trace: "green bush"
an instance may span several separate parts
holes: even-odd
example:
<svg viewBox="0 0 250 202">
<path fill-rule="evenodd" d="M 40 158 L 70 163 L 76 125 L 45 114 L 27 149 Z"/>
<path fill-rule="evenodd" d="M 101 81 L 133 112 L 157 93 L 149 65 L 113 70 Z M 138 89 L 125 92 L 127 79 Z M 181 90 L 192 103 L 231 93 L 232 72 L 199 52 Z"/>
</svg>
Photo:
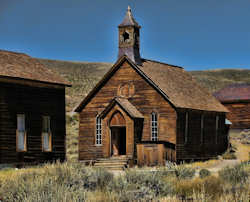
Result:
<svg viewBox="0 0 250 202">
<path fill-rule="evenodd" d="M 174 170 L 175 172 L 176 177 L 179 179 L 190 179 L 194 177 L 195 173 L 195 169 L 187 167 L 183 165 L 179 165 L 181 166 L 176 166 Z"/>
<path fill-rule="evenodd" d="M 240 183 L 245 183 L 247 181 L 249 174 L 249 173 L 244 170 L 244 164 L 242 164 L 232 167 L 227 167 L 219 171 L 219 177 L 227 182 L 228 182 L 234 185 Z"/>
<path fill-rule="evenodd" d="M 209 170 L 205 169 L 201 169 L 199 172 L 199 174 L 200 178 L 204 178 L 210 176 L 211 174 L 211 172 Z"/>
</svg>

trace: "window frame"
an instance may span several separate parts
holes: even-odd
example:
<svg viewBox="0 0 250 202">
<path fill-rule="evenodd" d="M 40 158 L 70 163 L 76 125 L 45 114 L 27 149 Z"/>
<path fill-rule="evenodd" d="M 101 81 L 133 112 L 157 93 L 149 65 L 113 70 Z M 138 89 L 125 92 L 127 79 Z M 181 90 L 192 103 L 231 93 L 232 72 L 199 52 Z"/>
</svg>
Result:
<svg viewBox="0 0 250 202">
<path fill-rule="evenodd" d="M 150 126 L 151 130 L 151 141 L 158 141 L 158 114 L 157 112 L 152 112 L 151 114 L 151 118 L 150 125 L 151 127 Z M 154 123 L 156 124 L 153 124 Z"/>
<path fill-rule="evenodd" d="M 16 116 L 17 120 L 16 129 L 16 151 L 19 152 L 27 152 L 27 138 L 26 125 L 26 121 L 25 114 L 23 113 L 18 114 Z M 24 133 L 23 142 L 24 142 L 23 149 L 20 149 L 19 146 L 19 136 L 18 121 L 18 117 L 23 117 L 24 121 L 24 130 L 22 132 Z"/>
<path fill-rule="evenodd" d="M 219 119 L 220 119 L 219 115 L 216 115 L 216 119 L 215 130 L 215 141 L 216 145 L 218 143 L 218 139 L 219 125 Z"/>
<path fill-rule="evenodd" d="M 95 121 L 95 145 L 98 146 L 102 146 L 102 141 L 103 143 L 102 138 L 102 119 L 98 116 L 100 115 L 96 116 Z"/>
<path fill-rule="evenodd" d="M 205 143 L 204 142 L 204 114 L 201 114 L 201 124 L 200 122 L 201 126 L 200 124 L 201 128 L 201 144 Z"/>
<path fill-rule="evenodd" d="M 188 139 L 189 127 L 189 113 L 187 112 L 185 112 L 185 128 L 184 139 L 184 143 L 187 144 L 188 143 Z"/>
<path fill-rule="evenodd" d="M 45 116 L 42 116 L 42 130 L 41 134 L 42 142 L 42 151 L 45 152 L 52 152 L 52 139 L 51 124 L 51 117 L 47 115 L 43 115 Z M 48 144 L 49 149 L 46 150 L 44 146 L 44 136 L 46 132 L 48 136 L 49 146 Z M 48 123 L 48 131 L 44 131 L 44 118 L 48 118 L 49 122 Z"/>
</svg>

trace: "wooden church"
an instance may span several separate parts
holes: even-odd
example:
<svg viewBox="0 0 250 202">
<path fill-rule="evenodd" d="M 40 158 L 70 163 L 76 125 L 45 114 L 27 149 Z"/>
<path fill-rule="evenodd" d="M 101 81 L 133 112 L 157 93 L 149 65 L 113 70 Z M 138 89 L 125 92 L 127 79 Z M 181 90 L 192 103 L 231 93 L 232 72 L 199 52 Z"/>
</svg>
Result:
<svg viewBox="0 0 250 202">
<path fill-rule="evenodd" d="M 148 165 L 163 164 L 167 160 L 176 162 L 200 159 L 207 159 L 212 158 L 223 152 L 227 149 L 228 142 L 227 129 L 225 125 L 225 117 L 228 110 L 206 90 L 200 87 L 192 76 L 181 67 L 151 60 L 140 57 L 140 26 L 133 17 L 129 7 L 122 23 L 118 26 L 119 34 L 119 49 L 118 60 L 95 87 L 80 104 L 75 111 L 79 113 L 79 160 L 96 160 L 102 158 L 108 158 L 118 156 L 126 156 L 132 163 L 140 165 Z"/>
</svg>

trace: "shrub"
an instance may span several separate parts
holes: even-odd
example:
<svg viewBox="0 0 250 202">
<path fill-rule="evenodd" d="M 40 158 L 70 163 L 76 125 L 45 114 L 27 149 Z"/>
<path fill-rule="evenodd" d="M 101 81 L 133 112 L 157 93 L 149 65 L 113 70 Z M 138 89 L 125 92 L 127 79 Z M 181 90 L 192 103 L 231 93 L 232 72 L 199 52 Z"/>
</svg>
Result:
<svg viewBox="0 0 250 202">
<path fill-rule="evenodd" d="M 159 196 L 165 196 L 171 193 L 172 193 L 172 189 L 173 189 L 171 184 L 167 182 L 164 182 L 162 177 L 161 172 L 144 171 L 132 171 L 128 170 L 130 171 L 126 171 L 125 178 L 126 183 L 128 183 L 127 188 L 128 186 L 128 192 L 130 192 L 126 194 L 132 193 L 140 198 L 143 194 L 144 195 L 146 196 L 150 192 L 150 196 L 154 197 Z"/>
<path fill-rule="evenodd" d="M 181 166 L 176 166 L 175 169 L 175 174 L 178 179 L 190 179 L 194 177 L 195 173 L 195 169 L 187 167 L 183 165 L 179 165 Z"/>
<path fill-rule="evenodd" d="M 234 167 L 227 167 L 219 171 L 219 177 L 224 180 L 234 185 L 240 183 L 245 183 L 248 178 L 249 174 L 244 169 L 244 165 L 242 164 L 241 166 L 241 164 Z"/>
<path fill-rule="evenodd" d="M 102 168 L 92 169 L 91 167 L 85 174 L 83 177 L 84 188 L 88 190 L 102 189 L 106 189 L 110 182 L 111 183 L 113 180 L 113 174 L 109 172 Z"/>
<path fill-rule="evenodd" d="M 204 178 L 210 176 L 211 174 L 211 172 L 209 170 L 205 169 L 201 169 L 199 172 L 199 174 L 200 178 Z"/>
<path fill-rule="evenodd" d="M 230 152 L 228 151 L 226 152 L 222 155 L 223 160 L 224 159 L 228 159 L 227 160 L 233 159 L 237 159 L 237 158 L 234 152 Z"/>
</svg>

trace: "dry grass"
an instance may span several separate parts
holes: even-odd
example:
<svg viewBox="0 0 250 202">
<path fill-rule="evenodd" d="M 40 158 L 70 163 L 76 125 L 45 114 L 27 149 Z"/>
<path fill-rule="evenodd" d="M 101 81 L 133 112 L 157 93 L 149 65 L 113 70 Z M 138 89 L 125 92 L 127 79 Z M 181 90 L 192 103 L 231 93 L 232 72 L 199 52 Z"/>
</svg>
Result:
<svg viewBox="0 0 250 202">
<path fill-rule="evenodd" d="M 243 144 L 237 141 L 233 140 L 231 141 L 233 146 L 237 148 L 236 152 L 235 153 L 235 154 L 240 161 L 245 161 L 250 160 L 249 156 L 250 154 L 250 145 Z"/>
</svg>

